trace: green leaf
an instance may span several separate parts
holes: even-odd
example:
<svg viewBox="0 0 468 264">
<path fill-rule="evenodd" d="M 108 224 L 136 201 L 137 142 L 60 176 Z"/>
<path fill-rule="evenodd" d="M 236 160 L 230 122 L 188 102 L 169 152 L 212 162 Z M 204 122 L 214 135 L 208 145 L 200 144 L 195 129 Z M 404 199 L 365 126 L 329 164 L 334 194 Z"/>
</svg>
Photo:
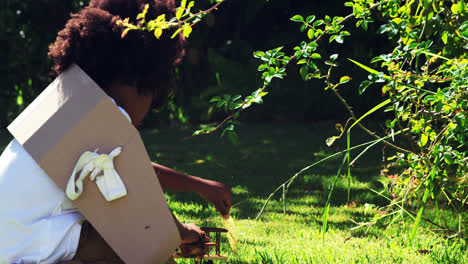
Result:
<svg viewBox="0 0 468 264">
<path fill-rule="evenodd" d="M 330 60 L 332 61 L 336 61 L 337 57 L 338 59 L 339 54 L 334 54 L 330 56 Z"/>
<path fill-rule="evenodd" d="M 357 4 L 356 3 L 353 7 L 355 13 L 357 14 L 361 14 L 364 10 L 365 9 L 361 6 L 363 5 Z"/>
<path fill-rule="evenodd" d="M 311 51 L 317 50 L 315 49 L 319 46 L 318 45 L 316 42 L 312 41 L 311 43 L 310 41 L 307 45 L 307 47 L 311 48 L 313 50 Z"/>
<path fill-rule="evenodd" d="M 312 53 L 310 57 L 313 59 L 321 59 L 322 58 L 320 54 L 318 53 L 313 53 L 313 55 Z"/>
<path fill-rule="evenodd" d="M 451 154 L 449 153 L 444 153 L 444 159 L 446 163 L 450 165 L 451 164 L 453 163 L 453 159 Z"/>
<path fill-rule="evenodd" d="M 432 182 L 434 178 L 435 174 L 437 170 L 438 164 L 435 164 L 433 169 L 431 171 L 429 179 L 428 186 L 427 185 L 421 204 L 420 202 L 420 207 L 413 226 L 410 237 L 410 243 L 412 247 L 416 236 L 417 230 L 421 220 L 422 216 L 429 194 L 432 193 L 432 189 L 430 185 L 432 185 Z"/>
<path fill-rule="evenodd" d="M 258 67 L 258 71 L 263 71 L 267 69 L 268 69 L 268 65 L 266 64 L 262 64 Z"/>
<path fill-rule="evenodd" d="M 18 93 L 16 102 L 17 106 L 22 106 L 24 102 L 23 101 L 23 95 L 22 90 L 19 90 Z"/>
<path fill-rule="evenodd" d="M 385 24 L 381 26 L 380 27 L 377 31 L 376 33 L 379 34 L 385 34 L 383 33 L 387 32 L 391 30 L 391 27 L 387 24 Z"/>
<path fill-rule="evenodd" d="M 468 40 L 468 21 L 466 21 L 460 26 L 459 30 L 462 37 L 463 38 L 466 40 Z"/>
<path fill-rule="evenodd" d="M 347 31 L 341 31 L 340 34 L 342 36 L 350 36 L 351 34 Z"/>
<path fill-rule="evenodd" d="M 445 45 L 447 44 L 448 40 L 448 36 L 449 32 L 445 31 L 442 35 L 441 39 Z"/>
<path fill-rule="evenodd" d="M 344 41 L 344 40 L 342 35 L 338 35 L 337 37 L 336 35 L 335 41 L 338 43 L 342 44 Z"/>
<path fill-rule="evenodd" d="M 316 64 L 312 61 L 310 61 L 306 64 L 308 65 L 310 69 L 317 70 L 318 68 Z"/>
<path fill-rule="evenodd" d="M 465 8 L 464 1 L 457 1 L 459 2 L 455 3 L 451 6 L 451 10 L 453 13 L 454 14 L 459 14 L 463 12 Z"/>
<path fill-rule="evenodd" d="M 360 94 L 364 93 L 366 89 L 371 85 L 369 84 L 371 84 L 373 83 L 368 80 L 366 80 L 362 82 L 359 87 L 359 94 Z"/>
<path fill-rule="evenodd" d="M 349 60 L 357 65 L 362 68 L 371 73 L 378 75 L 380 74 L 380 72 L 369 67 L 362 64 L 358 62 L 348 58 L 348 60 Z M 386 79 L 389 79 L 389 77 L 385 75 L 382 76 Z"/>
<path fill-rule="evenodd" d="M 300 68 L 300 74 L 303 80 L 306 80 L 308 72 L 308 67 L 306 66 L 304 66 Z"/>
<path fill-rule="evenodd" d="M 238 143 L 238 136 L 236 132 L 231 130 L 227 132 L 228 138 L 232 144 L 237 145 Z"/>
<path fill-rule="evenodd" d="M 295 22 L 303 22 L 304 20 L 304 18 L 300 15 L 294 15 L 292 18 L 291 16 L 291 20 Z"/>
<path fill-rule="evenodd" d="M 234 96 L 233 95 L 232 101 L 236 101 L 240 99 L 242 96 L 238 94 Z"/>
<path fill-rule="evenodd" d="M 265 56 L 265 53 L 261 51 L 256 51 L 255 53 L 254 51 L 253 57 L 256 58 L 260 58 Z"/>
<path fill-rule="evenodd" d="M 343 127 L 340 123 L 336 123 L 338 124 L 335 124 L 335 128 L 341 133 L 345 132 L 344 131 L 344 128 Z"/>
<path fill-rule="evenodd" d="M 452 111 L 451 107 L 447 105 L 444 105 L 443 108 L 442 108 L 445 113 L 448 114 Z"/>
<path fill-rule="evenodd" d="M 315 27 L 322 25 L 324 22 L 323 20 L 318 20 L 314 22 L 313 25 Z"/>
<path fill-rule="evenodd" d="M 326 139 L 326 145 L 330 147 L 336 140 L 337 139 L 340 137 L 336 136 L 332 136 L 334 137 L 330 137 Z"/>
<path fill-rule="evenodd" d="M 313 38 L 315 33 L 313 29 L 309 29 L 307 33 L 308 38 L 311 39 Z"/>
<path fill-rule="evenodd" d="M 302 59 L 298 61 L 297 64 L 298 65 L 307 63 L 307 60 L 306 59 Z"/>
<path fill-rule="evenodd" d="M 222 100 L 219 96 L 216 96 L 212 98 L 209 102 L 211 103 L 212 102 L 216 102 Z"/>
<path fill-rule="evenodd" d="M 421 146 L 425 146 L 426 145 L 428 141 L 428 137 L 427 135 L 423 133 L 421 136 Z"/>
<path fill-rule="evenodd" d="M 376 106 L 374 107 L 363 115 L 357 120 L 352 124 L 348 130 L 348 131 L 361 121 L 363 119 L 374 112 L 386 105 L 390 103 L 392 101 L 389 99 L 387 99 Z"/>
<path fill-rule="evenodd" d="M 344 76 L 340 78 L 340 82 L 338 83 L 343 84 L 349 82 L 352 78 L 348 76 Z"/>
<path fill-rule="evenodd" d="M 316 17 L 313 15 L 311 15 L 306 18 L 306 22 L 310 24 L 311 23 L 315 20 Z"/>
<path fill-rule="evenodd" d="M 342 169 L 348 157 L 348 155 L 344 155 L 341 166 L 340 166 L 336 175 L 332 183 L 328 196 L 323 215 L 322 232 L 322 243 L 324 243 L 325 239 L 325 234 L 327 230 L 327 224 L 328 220 L 329 210 L 334 189 L 338 178 L 340 177 Z"/>
</svg>

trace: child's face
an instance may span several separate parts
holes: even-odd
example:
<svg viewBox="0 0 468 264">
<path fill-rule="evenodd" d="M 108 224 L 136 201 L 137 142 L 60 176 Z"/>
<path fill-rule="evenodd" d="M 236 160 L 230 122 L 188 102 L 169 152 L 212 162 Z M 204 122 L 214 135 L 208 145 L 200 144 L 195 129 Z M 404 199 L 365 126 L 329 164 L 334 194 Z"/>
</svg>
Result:
<svg viewBox="0 0 468 264">
<path fill-rule="evenodd" d="M 134 98 L 134 100 L 132 100 L 123 108 L 127 111 L 131 118 L 134 126 L 137 127 L 141 125 L 144 118 L 147 114 L 152 104 L 153 95 L 139 95 L 137 94 Z"/>
<path fill-rule="evenodd" d="M 108 93 L 116 102 L 120 106 L 129 114 L 133 125 L 137 127 L 141 125 L 144 118 L 148 112 L 151 107 L 153 98 L 153 94 L 141 95 L 139 94 L 136 87 L 118 82 L 114 82 L 111 86 Z"/>
</svg>

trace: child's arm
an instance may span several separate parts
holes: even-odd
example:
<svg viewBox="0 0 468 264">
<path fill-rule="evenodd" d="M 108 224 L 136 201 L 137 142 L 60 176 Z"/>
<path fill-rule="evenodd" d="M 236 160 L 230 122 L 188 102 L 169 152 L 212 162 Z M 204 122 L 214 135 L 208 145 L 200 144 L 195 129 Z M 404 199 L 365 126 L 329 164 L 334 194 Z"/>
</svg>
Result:
<svg viewBox="0 0 468 264">
<path fill-rule="evenodd" d="M 195 192 L 214 205 L 217 211 L 224 215 L 228 215 L 231 205 L 231 196 L 229 188 L 224 184 L 219 182 L 208 180 L 185 174 L 155 163 L 152 164 L 161 185 L 164 190 L 183 191 L 188 191 Z"/>
</svg>

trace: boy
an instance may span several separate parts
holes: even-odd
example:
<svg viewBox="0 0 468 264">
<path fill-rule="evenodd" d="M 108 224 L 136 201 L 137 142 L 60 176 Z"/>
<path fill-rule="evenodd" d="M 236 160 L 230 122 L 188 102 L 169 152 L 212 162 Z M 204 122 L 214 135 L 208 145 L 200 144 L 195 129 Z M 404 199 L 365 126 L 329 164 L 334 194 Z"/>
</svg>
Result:
<svg viewBox="0 0 468 264">
<path fill-rule="evenodd" d="M 173 0 L 91 0 L 88 6 L 78 13 L 73 15 L 50 48 L 49 57 L 53 62 L 53 71 L 57 76 L 75 62 L 115 101 L 121 111 L 135 126 L 139 126 L 151 106 L 162 106 L 170 89 L 170 71 L 184 56 L 184 39 L 182 35 L 170 40 L 171 32 L 158 40 L 150 32 L 130 31 L 124 39 L 121 38 L 122 29 L 116 22 L 127 17 L 133 20 L 146 4 L 150 5 L 147 15 L 147 19 L 153 19 L 163 13 L 170 17 L 175 16 L 175 5 Z M 83 216 L 59 188 L 52 181 L 17 141 L 13 140 L 0 157 L 0 260 L 9 263 L 58 263 L 72 259 L 82 263 L 95 262 L 99 259 L 103 263 L 122 263 L 118 257 L 90 224 L 83 220 Z M 221 183 L 183 174 L 158 164 L 152 164 L 163 190 L 195 191 L 215 206 L 222 215 L 228 214 L 231 204 L 230 192 L 227 186 Z M 182 224 L 176 220 L 183 243 L 203 242 L 208 240 L 200 229 L 193 224 Z"/>
</svg>

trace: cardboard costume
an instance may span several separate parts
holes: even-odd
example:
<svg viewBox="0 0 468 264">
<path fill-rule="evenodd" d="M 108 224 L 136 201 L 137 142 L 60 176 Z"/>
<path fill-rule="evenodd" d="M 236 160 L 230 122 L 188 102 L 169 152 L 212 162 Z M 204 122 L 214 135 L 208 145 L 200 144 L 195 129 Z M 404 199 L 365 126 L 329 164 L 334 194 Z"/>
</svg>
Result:
<svg viewBox="0 0 468 264">
<path fill-rule="evenodd" d="M 64 191 L 80 156 L 87 151 L 99 149 L 99 153 L 109 153 L 117 147 L 121 147 L 121 153 L 113 159 L 114 169 L 119 174 L 128 194 L 108 203 L 95 183 L 85 180 L 82 194 L 73 203 L 121 258 L 127 263 L 135 264 L 144 263 L 165 263 L 170 257 L 181 241 L 179 233 L 169 209 L 142 140 L 138 132 L 97 84 L 76 65 L 72 65 L 53 82 L 11 123 L 8 129 L 16 139 L 57 185 Z"/>
</svg>

